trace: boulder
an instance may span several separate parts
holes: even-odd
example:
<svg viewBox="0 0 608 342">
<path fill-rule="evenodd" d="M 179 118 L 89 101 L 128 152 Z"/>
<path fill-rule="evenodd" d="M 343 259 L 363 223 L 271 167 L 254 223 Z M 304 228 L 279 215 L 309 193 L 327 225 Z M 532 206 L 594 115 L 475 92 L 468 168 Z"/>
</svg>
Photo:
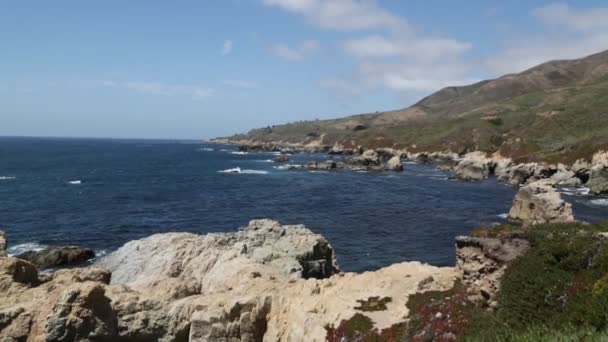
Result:
<svg viewBox="0 0 608 342">
<path fill-rule="evenodd" d="M 601 194 L 608 193 L 608 152 L 604 151 L 600 151 L 594 155 L 591 164 L 590 174 L 588 184 L 591 192 L 595 194 Z"/>
<path fill-rule="evenodd" d="M 276 163 L 283 163 L 288 162 L 290 161 L 289 156 L 285 154 L 281 154 L 273 158 L 272 161 Z"/>
<path fill-rule="evenodd" d="M 394 156 L 386 162 L 386 166 L 385 166 L 387 170 L 392 171 L 399 172 L 404 170 L 402 169 L 404 169 L 399 156 Z"/>
<path fill-rule="evenodd" d="M 575 172 L 570 170 L 565 166 L 560 164 L 556 173 L 551 176 L 551 179 L 556 182 L 556 185 L 567 186 L 579 186 L 583 184 L 580 178 L 578 178 Z"/>
<path fill-rule="evenodd" d="M 2 231 L 0 231 L 0 257 L 4 257 L 7 256 L 7 241 L 5 233 Z"/>
<path fill-rule="evenodd" d="M 17 258 L 28 261 L 42 269 L 64 266 L 71 266 L 81 264 L 95 257 L 95 253 L 93 250 L 74 246 L 51 246 L 39 251 L 29 251 L 16 256 Z"/>
<path fill-rule="evenodd" d="M 376 166 L 381 164 L 381 160 L 379 155 L 376 151 L 372 150 L 366 150 L 362 155 L 354 157 L 350 159 L 349 160 L 350 163 L 357 164 L 363 166 Z"/>
<path fill-rule="evenodd" d="M 509 220 L 526 225 L 530 225 L 546 223 L 560 223 L 573 222 L 574 218 L 571 204 L 563 201 L 559 193 L 555 190 L 553 186 L 556 182 L 548 180 L 541 180 L 521 187 L 515 196 L 512 207 L 509 212 L 508 216 Z"/>
<path fill-rule="evenodd" d="M 462 159 L 456 166 L 454 170 L 455 176 L 459 179 L 469 181 L 478 181 L 489 177 L 492 170 L 492 165 L 491 160 L 487 158 L 485 154 L 481 152 L 473 152 L 465 155 Z"/>
<path fill-rule="evenodd" d="M 328 161 L 322 162 L 312 161 L 314 162 L 309 162 L 305 164 L 303 168 L 305 169 L 312 170 L 333 170 L 337 168 L 337 164 L 336 163 L 332 161 Z"/>
<path fill-rule="evenodd" d="M 587 185 L 592 193 L 597 195 L 600 194 L 608 193 L 608 166 L 600 165 L 596 165 L 591 168 L 589 180 Z"/>
<path fill-rule="evenodd" d="M 508 175 L 506 178 L 506 181 L 510 184 L 508 185 L 517 186 L 525 183 L 535 174 L 538 163 L 526 163 L 524 164 L 518 164 L 510 168 Z M 505 180 L 503 177 L 500 181 L 501 180 Z"/>
<path fill-rule="evenodd" d="M 433 152 L 428 155 L 428 159 L 437 165 L 438 168 L 444 171 L 453 171 L 454 168 L 460 161 L 458 154 L 449 152 Z"/>
<path fill-rule="evenodd" d="M 3 286 L 12 282 L 26 285 L 35 286 L 39 281 L 37 268 L 32 264 L 23 260 L 11 257 L 0 257 L 0 288 L 3 288 Z"/>
</svg>

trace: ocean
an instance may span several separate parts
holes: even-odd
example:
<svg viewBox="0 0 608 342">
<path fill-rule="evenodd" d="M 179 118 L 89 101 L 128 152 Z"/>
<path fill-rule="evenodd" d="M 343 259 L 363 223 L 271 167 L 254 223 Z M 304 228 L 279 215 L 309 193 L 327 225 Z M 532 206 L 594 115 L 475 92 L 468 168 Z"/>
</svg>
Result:
<svg viewBox="0 0 608 342">
<path fill-rule="evenodd" d="M 280 164 L 272 163 L 273 153 L 239 153 L 236 146 L 204 144 L 194 141 L 22 138 L 0 138 L 0 229 L 6 231 L 11 254 L 48 245 L 77 245 L 94 249 L 101 255 L 112 251 L 128 241 L 163 232 L 180 231 L 199 233 L 234 231 L 256 218 L 272 218 L 284 224 L 303 224 L 312 230 L 325 236 L 336 250 L 339 265 L 346 271 L 363 271 L 376 269 L 396 262 L 416 260 L 442 266 L 454 264 L 454 236 L 469 234 L 473 228 L 504 222 L 516 190 L 492 179 L 479 182 L 462 182 L 451 179 L 449 173 L 437 170 L 434 166 L 406 162 L 404 173 L 326 172 L 290 171 Z M 595 222 L 608 219 L 608 199 L 589 196 L 579 189 L 563 189 L 566 199 L 573 202 L 576 219 Z M 291 157 L 292 164 L 329 158 L 324 155 L 297 154 Z"/>
</svg>

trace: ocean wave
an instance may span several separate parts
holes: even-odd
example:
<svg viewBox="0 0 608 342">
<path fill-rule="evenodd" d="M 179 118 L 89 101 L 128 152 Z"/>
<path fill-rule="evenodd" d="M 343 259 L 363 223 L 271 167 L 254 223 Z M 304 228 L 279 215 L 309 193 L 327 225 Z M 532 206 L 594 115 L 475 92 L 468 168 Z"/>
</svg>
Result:
<svg viewBox="0 0 608 342">
<path fill-rule="evenodd" d="M 595 199 L 590 201 L 590 203 L 599 206 L 608 206 L 608 198 L 602 198 L 600 199 Z"/>
<path fill-rule="evenodd" d="M 558 190 L 560 193 L 571 196 L 585 196 L 589 195 L 590 191 L 590 189 L 586 187 L 572 188 L 567 187 L 563 187 Z"/>
<path fill-rule="evenodd" d="M 211 152 L 215 151 L 215 149 L 211 148 L 198 148 L 200 149 L 196 149 L 196 151 Z"/>
<path fill-rule="evenodd" d="M 297 164 L 285 164 L 283 165 L 273 166 L 274 169 L 281 170 L 288 170 L 292 168 L 301 168 L 301 165 Z"/>
<path fill-rule="evenodd" d="M 32 251 L 38 251 L 42 250 L 47 247 L 46 245 L 42 245 L 36 242 L 29 242 L 27 243 L 20 244 L 7 248 L 7 252 L 9 256 L 13 256 L 21 254 L 25 252 Z"/>
<path fill-rule="evenodd" d="M 246 155 L 249 153 L 247 152 L 237 151 L 234 151 L 230 152 L 231 154 L 236 155 Z"/>
<path fill-rule="evenodd" d="M 508 218 L 508 214 L 506 213 L 503 213 L 499 214 L 496 216 L 502 219 L 506 219 Z"/>
<path fill-rule="evenodd" d="M 69 184 L 74 185 L 78 185 L 82 184 L 82 181 L 80 180 L 71 180 L 73 181 L 68 181 Z"/>
<path fill-rule="evenodd" d="M 239 166 L 235 168 L 228 169 L 224 170 L 218 172 L 221 173 L 240 174 L 260 174 L 260 175 L 269 173 L 268 171 L 258 170 L 253 170 L 241 169 Z"/>
<path fill-rule="evenodd" d="M 12 180 L 16 179 L 16 177 L 10 176 L 0 176 L 0 180 Z"/>
</svg>

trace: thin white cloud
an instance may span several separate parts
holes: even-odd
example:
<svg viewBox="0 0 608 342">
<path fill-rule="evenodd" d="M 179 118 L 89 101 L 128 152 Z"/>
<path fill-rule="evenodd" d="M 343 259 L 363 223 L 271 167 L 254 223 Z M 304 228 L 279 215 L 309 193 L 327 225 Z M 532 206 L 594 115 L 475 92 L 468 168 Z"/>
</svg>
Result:
<svg viewBox="0 0 608 342">
<path fill-rule="evenodd" d="M 608 8 L 577 9 L 561 3 L 556 3 L 535 9 L 531 12 L 532 16 L 547 26 L 546 32 L 524 37 L 518 37 L 509 42 L 501 52 L 484 61 L 484 65 L 490 73 L 496 76 L 508 73 L 519 72 L 547 61 L 559 59 L 569 59 L 578 58 L 608 49 Z"/>
<path fill-rule="evenodd" d="M 222 83 L 226 85 L 239 88 L 250 89 L 256 89 L 260 87 L 257 83 L 243 80 L 224 80 Z"/>
<path fill-rule="evenodd" d="M 444 38 L 426 38 L 408 37 L 388 38 L 376 35 L 366 37 L 348 40 L 342 44 L 344 50 L 348 53 L 358 58 L 408 57 L 426 61 L 439 59 L 454 55 L 458 55 L 470 49 L 472 44 L 466 42 L 462 42 L 457 40 Z"/>
<path fill-rule="evenodd" d="M 144 82 L 140 81 L 118 82 L 108 80 L 102 81 L 102 85 L 112 87 L 118 87 L 135 91 L 144 94 L 158 95 L 170 97 L 177 96 L 188 96 L 194 99 L 204 99 L 212 96 L 213 90 L 209 88 L 192 85 L 182 85 L 170 84 L 159 82 Z"/>
<path fill-rule="evenodd" d="M 294 61 L 300 61 L 304 59 L 308 56 L 315 52 L 319 47 L 319 43 L 314 40 L 309 40 L 302 42 L 296 46 L 292 47 L 285 44 L 277 44 L 272 47 L 272 52 L 277 56 L 287 60 Z"/>
<path fill-rule="evenodd" d="M 233 49 L 233 43 L 231 40 L 227 40 L 223 43 L 221 52 L 222 56 L 225 56 L 231 53 Z"/>
<path fill-rule="evenodd" d="M 289 12 L 302 15 L 310 22 L 324 29 L 331 29 L 343 31 L 357 31 L 375 29 L 385 29 L 393 31 L 405 31 L 409 30 L 409 25 L 405 20 L 381 8 L 371 1 L 351 0 L 262 0 L 263 5 L 277 7 Z"/>
<path fill-rule="evenodd" d="M 608 7 L 585 9 L 579 9 L 571 8 L 568 4 L 562 3 L 555 3 L 533 10 L 532 14 L 544 22 L 548 24 L 566 27 L 571 30 L 586 32 L 597 30 L 608 30 Z"/>
</svg>

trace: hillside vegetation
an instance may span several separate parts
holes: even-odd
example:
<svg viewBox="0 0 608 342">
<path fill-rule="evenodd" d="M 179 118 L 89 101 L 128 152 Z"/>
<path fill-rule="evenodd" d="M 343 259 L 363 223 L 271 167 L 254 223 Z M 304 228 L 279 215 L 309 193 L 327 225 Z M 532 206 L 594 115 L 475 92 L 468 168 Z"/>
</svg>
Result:
<svg viewBox="0 0 608 342">
<path fill-rule="evenodd" d="M 411 151 L 435 151 L 450 150 L 460 153 L 476 150 L 491 152 L 497 151 L 518 161 L 572 162 L 579 158 L 590 158 L 593 152 L 608 146 L 608 50 L 582 59 L 548 62 L 518 74 L 506 75 L 498 79 L 480 82 L 469 86 L 445 88 L 423 99 L 411 107 L 400 110 L 351 116 L 339 119 L 298 122 L 253 130 L 246 134 L 230 137 L 231 141 L 248 140 L 258 142 L 276 142 L 307 143 L 322 138 L 322 144 L 331 145 L 337 142 L 346 146 L 361 145 L 368 148 L 383 147 L 406 148 Z"/>
</svg>

